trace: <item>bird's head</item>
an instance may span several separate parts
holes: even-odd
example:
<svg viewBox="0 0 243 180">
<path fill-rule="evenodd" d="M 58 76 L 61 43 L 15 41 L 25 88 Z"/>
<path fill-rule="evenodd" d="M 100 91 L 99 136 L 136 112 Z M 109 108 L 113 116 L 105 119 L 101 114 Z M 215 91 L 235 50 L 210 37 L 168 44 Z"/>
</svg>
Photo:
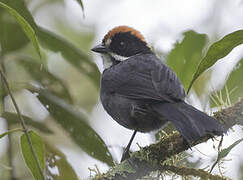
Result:
<svg viewBox="0 0 243 180">
<path fill-rule="evenodd" d="M 109 31 L 104 37 L 101 44 L 98 45 L 91 49 L 93 51 L 101 54 L 103 59 L 104 69 L 108 68 L 113 65 L 125 60 L 132 56 L 139 54 L 144 54 L 151 53 L 151 49 L 148 46 L 140 32 L 130 27 L 126 26 L 118 26 Z"/>
</svg>

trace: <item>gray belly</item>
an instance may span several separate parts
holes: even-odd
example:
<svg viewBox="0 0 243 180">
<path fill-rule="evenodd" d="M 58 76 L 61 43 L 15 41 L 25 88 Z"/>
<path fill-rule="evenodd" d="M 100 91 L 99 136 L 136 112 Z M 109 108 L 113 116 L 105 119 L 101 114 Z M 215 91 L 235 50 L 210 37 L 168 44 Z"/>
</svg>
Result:
<svg viewBox="0 0 243 180">
<path fill-rule="evenodd" d="M 105 93 L 101 91 L 101 101 L 104 108 L 111 117 L 117 122 L 121 125 L 127 128 L 135 130 L 142 132 L 147 132 L 158 129 L 166 123 L 161 116 L 160 116 L 151 109 L 149 105 L 138 101 L 125 98 L 115 93 Z"/>
</svg>

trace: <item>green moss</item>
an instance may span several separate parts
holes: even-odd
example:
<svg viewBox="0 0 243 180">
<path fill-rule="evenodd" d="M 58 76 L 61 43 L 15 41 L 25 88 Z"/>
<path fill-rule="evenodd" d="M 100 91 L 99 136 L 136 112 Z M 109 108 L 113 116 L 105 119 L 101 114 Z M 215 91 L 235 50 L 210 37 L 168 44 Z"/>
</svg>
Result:
<svg viewBox="0 0 243 180">
<path fill-rule="evenodd" d="M 120 176 L 126 177 L 126 173 L 136 173 L 136 172 L 133 167 L 132 168 L 128 161 L 126 161 L 122 162 L 122 163 L 115 166 L 115 168 L 113 168 L 104 175 L 102 176 L 107 179 L 111 179 L 115 176 L 118 175 L 122 175 Z"/>
</svg>

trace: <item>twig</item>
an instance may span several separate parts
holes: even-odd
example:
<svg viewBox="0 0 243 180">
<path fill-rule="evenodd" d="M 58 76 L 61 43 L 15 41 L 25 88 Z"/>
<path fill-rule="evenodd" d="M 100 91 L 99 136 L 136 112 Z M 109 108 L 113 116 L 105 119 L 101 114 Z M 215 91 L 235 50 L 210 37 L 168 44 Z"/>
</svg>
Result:
<svg viewBox="0 0 243 180">
<path fill-rule="evenodd" d="M 26 126 L 23 118 L 17 104 L 13 95 L 11 92 L 7 79 L 5 76 L 4 71 L 3 73 L 1 66 L 0 68 L 0 73 L 2 77 L 3 81 L 8 92 L 12 101 L 16 111 L 17 111 L 18 117 L 19 119 L 24 132 L 27 138 L 28 143 L 30 147 L 32 153 L 36 162 L 37 166 L 43 180 L 45 180 L 45 177 L 43 172 L 41 168 L 41 166 L 36 153 L 33 147 L 31 139 L 29 135 L 28 130 Z"/>
<path fill-rule="evenodd" d="M 12 135 L 10 134 L 8 134 L 8 148 L 7 153 L 9 166 L 11 167 L 10 172 L 10 179 L 12 180 L 16 180 L 15 171 L 15 169 L 13 165 L 13 156 Z M 6 89 L 4 85 L 3 78 L 2 76 L 1 78 L 1 85 L 2 89 L 1 96 L 1 101 L 2 99 L 0 106 L 2 106 L 1 112 L 0 113 L 4 113 L 5 111 L 4 100 L 6 92 Z M 5 73 L 5 69 L 3 55 L 1 50 L 0 52 L 0 61 L 3 73 L 4 71 Z M 7 120 L 7 128 L 8 130 L 11 129 L 10 125 Z"/>
<path fill-rule="evenodd" d="M 228 178 L 222 177 L 217 175 L 213 175 L 208 172 L 201 169 L 190 168 L 184 167 L 179 167 L 168 165 L 162 165 L 159 170 L 163 172 L 164 171 L 170 171 L 175 173 L 176 174 L 183 176 L 189 176 L 200 177 L 202 179 L 219 180 L 228 180 Z"/>
</svg>

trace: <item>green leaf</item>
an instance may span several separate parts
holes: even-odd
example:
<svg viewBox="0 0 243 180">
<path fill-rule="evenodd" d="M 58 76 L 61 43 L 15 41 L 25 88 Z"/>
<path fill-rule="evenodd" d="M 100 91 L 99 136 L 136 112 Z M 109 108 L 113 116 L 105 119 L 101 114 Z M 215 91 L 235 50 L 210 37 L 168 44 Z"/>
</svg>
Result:
<svg viewBox="0 0 243 180">
<path fill-rule="evenodd" d="M 0 1 L 0 6 L 7 10 L 14 18 L 15 16 L 15 18 L 22 28 L 25 33 L 31 41 L 39 55 L 41 58 L 40 49 L 36 35 L 34 30 L 31 26 L 17 11 L 6 4 L 1 2 Z"/>
<path fill-rule="evenodd" d="M 0 134 L 0 139 L 5 136 L 9 134 L 14 132 L 23 131 L 23 129 L 18 128 L 16 129 L 12 129 L 4 133 Z"/>
<path fill-rule="evenodd" d="M 27 21 L 34 30 L 38 27 L 37 26 L 35 22 L 33 17 L 29 11 L 26 5 L 24 0 L 17 0 L 19 1 L 13 0 L 0 0 L 0 2 L 1 2 L 14 9 Z"/>
<path fill-rule="evenodd" d="M 4 55 L 9 52 L 18 50 L 19 49 L 25 46 L 29 41 L 29 40 L 23 31 L 19 24 L 17 24 L 15 20 L 13 21 L 14 18 L 8 14 L 3 11 L 0 14 L 0 25 L 1 23 L 0 30 L 0 38 L 1 50 L 2 55 Z M 0 10 L 1 11 L 2 7 Z"/>
<path fill-rule="evenodd" d="M 110 152 L 109 152 L 107 147 L 103 141 L 100 137 L 90 126 L 87 122 L 86 117 L 80 112 L 76 110 L 75 112 L 74 107 L 69 105 L 59 98 L 53 95 L 46 91 L 41 91 L 40 90 L 38 98 L 42 103 L 43 104 L 48 106 L 48 110 L 52 116 L 56 121 L 58 123 L 70 134 L 75 143 L 81 147 L 86 153 L 95 158 L 110 165 L 110 166 L 113 165 L 113 161 Z"/>
<path fill-rule="evenodd" d="M 193 31 L 188 31 L 183 33 L 184 39 L 179 43 L 177 42 L 174 46 L 174 47 L 168 55 L 166 61 L 167 65 L 175 72 L 182 83 L 185 89 L 187 89 L 191 80 L 191 78 L 197 67 L 201 58 L 202 58 L 202 51 L 207 41 L 207 36 L 204 34 L 199 34 Z"/>
<path fill-rule="evenodd" d="M 28 10 L 23 0 L 17 0 L 19 1 L 13 0 L 0 0 L 0 2 L 3 2 L 11 7 L 17 11 L 31 26 L 34 29 L 37 36 L 42 45 L 52 51 L 57 52 L 61 52 L 61 53 L 66 60 L 77 68 L 83 74 L 89 77 L 95 85 L 98 89 L 99 87 L 100 77 L 100 73 L 96 65 L 89 56 L 88 56 L 69 42 L 57 35 L 41 27 L 38 27 L 34 21 L 33 17 L 32 16 Z"/>
<path fill-rule="evenodd" d="M 1 170 L 2 169 L 4 169 L 10 171 L 12 170 L 12 167 L 8 166 L 4 164 L 0 163 Z"/>
<path fill-rule="evenodd" d="M 217 92 L 213 92 L 213 97 L 212 97 L 214 101 L 213 102 L 211 98 L 211 107 L 215 107 L 217 105 L 221 105 L 226 102 L 228 102 L 228 104 L 233 104 L 239 100 L 241 98 L 243 98 L 243 85 L 242 81 L 243 73 L 243 59 L 239 61 L 233 70 L 230 74 L 224 86 L 221 90 Z M 221 97 L 216 97 L 216 95 L 218 95 Z"/>
<path fill-rule="evenodd" d="M 18 59 L 18 63 L 28 72 L 33 79 L 39 83 L 45 88 L 46 88 L 53 93 L 59 97 L 63 99 L 64 99 L 70 103 L 74 102 L 73 101 L 70 93 L 67 86 L 66 85 L 62 80 L 55 76 L 47 70 L 44 66 L 41 69 L 41 64 L 40 64 L 34 59 L 27 57 L 20 57 L 20 59 Z"/>
<path fill-rule="evenodd" d="M 2 11 L 0 10 L 1 21 L 0 22 L 1 26 L 0 27 L 0 31 L 2 31 L 0 35 L 0 41 L 2 49 L 2 53 L 4 54 L 9 51 L 17 50 L 19 48 L 23 47 L 29 40 L 28 38 L 23 31 L 20 25 L 16 23 L 16 21 L 17 20 L 13 21 L 14 17 L 10 15 L 12 18 L 6 15 L 7 11 Z M 23 0 L 17 0 L 19 1 L 13 0 L 0 0 L 3 3 L 14 9 L 29 23 L 34 30 L 37 26 L 34 21 L 32 16 L 28 10 Z M 1 7 L 0 5 L 0 9 L 2 9 Z"/>
<path fill-rule="evenodd" d="M 48 177 L 52 177 L 52 179 L 59 180 L 69 180 L 67 179 L 74 180 L 79 180 L 78 176 L 77 175 L 72 167 L 67 160 L 65 155 L 60 151 L 53 146 L 52 144 L 46 143 L 46 150 L 47 174 Z M 49 170 L 55 169 L 60 173 L 56 173 Z"/>
<path fill-rule="evenodd" d="M 96 65 L 86 54 L 82 52 L 70 43 L 64 39 L 57 35 L 43 28 L 39 27 L 38 30 L 37 35 L 42 45 L 47 48 L 55 52 L 60 52 L 66 60 L 77 68 L 83 74 L 89 77 L 94 83 L 96 87 L 99 87 L 100 75 L 100 73 Z"/>
<path fill-rule="evenodd" d="M 53 132 L 49 129 L 49 127 L 47 126 L 43 123 L 36 121 L 33 120 L 29 117 L 22 115 L 23 118 L 26 124 L 27 125 L 35 128 L 41 131 L 42 132 L 47 133 L 49 134 Z M 19 119 L 17 114 L 16 113 L 8 112 L 4 112 L 1 117 L 2 117 L 7 120 L 8 124 L 11 125 L 19 125 Z"/>
<path fill-rule="evenodd" d="M 29 145 L 26 134 L 23 134 L 20 138 L 21 149 L 23 157 L 25 161 L 25 163 L 31 172 L 35 180 L 42 180 L 42 177 L 40 173 L 37 165 Z M 39 162 L 42 170 L 43 172 L 45 169 L 45 160 L 44 145 L 42 139 L 38 134 L 33 131 L 30 131 L 29 133 L 34 151 L 35 151 Z"/>
<path fill-rule="evenodd" d="M 88 26 L 87 27 L 83 25 L 85 29 L 86 28 L 89 30 L 81 31 L 73 26 L 70 21 L 66 20 L 65 21 L 60 19 L 55 19 L 55 27 L 57 30 L 59 34 L 60 34 L 66 39 L 74 45 L 79 49 L 80 49 L 84 52 L 90 52 L 86 54 L 91 54 L 91 53 L 90 49 L 92 48 L 95 37 L 95 31 Z"/>
<path fill-rule="evenodd" d="M 206 54 L 206 55 L 201 61 L 191 81 L 187 92 L 189 92 L 190 89 L 194 81 L 207 69 L 213 65 L 220 59 L 224 57 L 229 54 L 232 50 L 234 48 L 239 45 L 243 43 L 243 30 L 238 30 L 240 31 L 236 31 L 225 36 L 220 40 L 212 44 L 209 48 Z"/>
<path fill-rule="evenodd" d="M 211 173 L 216 164 L 222 159 L 226 157 L 233 148 L 241 142 L 243 141 L 243 138 L 238 140 L 232 144 L 227 148 L 224 149 L 218 153 L 218 156 L 216 161 L 213 165 L 210 171 L 210 173 Z"/>
<path fill-rule="evenodd" d="M 9 131 L 6 132 L 1 134 L 0 135 L 0 139 L 5 136 L 9 134 Z"/>
</svg>

